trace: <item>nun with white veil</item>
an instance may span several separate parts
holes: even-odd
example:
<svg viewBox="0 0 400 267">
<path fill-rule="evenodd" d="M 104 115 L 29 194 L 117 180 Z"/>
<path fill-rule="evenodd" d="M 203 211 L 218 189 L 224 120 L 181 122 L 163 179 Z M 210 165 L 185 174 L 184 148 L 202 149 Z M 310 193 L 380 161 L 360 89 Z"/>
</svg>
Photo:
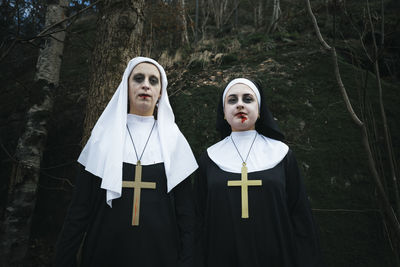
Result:
<svg viewBox="0 0 400 267">
<path fill-rule="evenodd" d="M 295 267 L 322 267 L 317 227 L 315 224 L 303 181 L 293 152 L 283 141 L 284 137 L 269 110 L 261 86 L 257 83 L 245 78 L 237 78 L 228 83 L 219 101 L 217 112 L 217 129 L 221 135 L 222 139 L 207 149 L 199 159 L 198 176 L 195 180 L 196 204 L 197 211 L 196 266 L 207 267 L 229 266 L 234 267 Z"/>
<path fill-rule="evenodd" d="M 94 127 L 87 143 L 78 159 L 81 169 L 77 178 L 74 194 L 56 248 L 55 266 L 62 266 L 142 266 L 192 266 L 193 262 L 192 252 L 194 216 L 191 183 L 188 176 L 196 170 L 198 166 L 188 143 L 175 123 L 174 115 L 167 94 L 167 78 L 163 67 L 151 58 L 137 57 L 129 62 L 123 75 L 122 80 L 116 91 Z M 77 255 L 81 246 L 81 256 L 78 264 Z"/>
</svg>

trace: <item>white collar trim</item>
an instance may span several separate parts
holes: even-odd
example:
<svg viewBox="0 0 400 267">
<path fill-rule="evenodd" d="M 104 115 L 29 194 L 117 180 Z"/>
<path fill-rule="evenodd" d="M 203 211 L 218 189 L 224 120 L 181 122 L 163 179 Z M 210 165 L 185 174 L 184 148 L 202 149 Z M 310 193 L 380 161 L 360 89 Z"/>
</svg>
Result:
<svg viewBox="0 0 400 267">
<path fill-rule="evenodd" d="M 251 130 L 253 131 L 233 132 L 229 136 L 217 143 L 207 149 L 208 157 L 221 169 L 228 172 L 241 173 L 242 161 L 241 157 L 238 154 L 232 141 L 232 137 L 234 141 L 244 160 L 245 159 L 255 135 L 257 131 Z M 286 155 L 289 149 L 287 145 L 280 141 L 266 137 L 258 133 L 246 163 L 249 172 L 253 172 L 271 169 L 281 162 Z"/>
</svg>

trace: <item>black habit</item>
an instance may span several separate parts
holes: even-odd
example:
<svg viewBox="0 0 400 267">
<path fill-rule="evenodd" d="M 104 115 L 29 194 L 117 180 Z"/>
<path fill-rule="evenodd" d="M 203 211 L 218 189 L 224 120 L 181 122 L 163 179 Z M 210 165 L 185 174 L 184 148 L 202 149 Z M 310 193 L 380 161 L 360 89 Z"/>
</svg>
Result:
<svg viewBox="0 0 400 267">
<path fill-rule="evenodd" d="M 55 266 L 77 266 L 77 253 L 84 237 L 80 266 L 119 266 L 162 267 L 193 266 L 193 259 L 192 254 L 194 214 L 191 184 L 190 179 L 186 179 L 167 193 L 167 182 L 163 162 L 158 164 L 142 166 L 142 181 L 149 182 L 156 182 L 156 189 L 142 189 L 141 193 L 139 226 L 132 226 L 133 200 L 134 188 L 123 188 L 121 197 L 112 201 L 112 208 L 106 204 L 106 190 L 100 188 L 101 179 L 88 172 L 81 165 L 81 170 L 76 180 L 75 192 L 56 248 Z M 135 165 L 123 162 L 123 181 L 134 181 Z"/>
<path fill-rule="evenodd" d="M 249 218 L 241 219 L 241 186 L 227 187 L 227 180 L 241 180 L 241 174 L 223 171 L 210 159 L 207 153 L 203 154 L 198 161 L 199 165 L 198 176 L 195 182 L 197 219 L 196 260 L 198 266 L 217 267 L 306 267 L 321 266 L 321 261 L 317 234 L 308 200 L 295 157 L 290 150 L 279 164 L 270 169 L 248 173 L 248 180 L 262 180 L 262 186 L 248 186 L 248 202 Z"/>
</svg>

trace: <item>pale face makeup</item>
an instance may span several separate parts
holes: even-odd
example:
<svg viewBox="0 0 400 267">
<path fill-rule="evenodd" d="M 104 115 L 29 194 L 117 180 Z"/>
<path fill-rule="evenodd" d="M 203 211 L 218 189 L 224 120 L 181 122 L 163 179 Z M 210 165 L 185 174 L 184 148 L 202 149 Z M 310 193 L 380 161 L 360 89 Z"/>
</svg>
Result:
<svg viewBox="0 0 400 267">
<path fill-rule="evenodd" d="M 160 73 L 157 67 L 150 63 L 143 62 L 137 65 L 132 71 L 128 79 L 128 86 L 129 102 L 130 106 L 129 113 L 138 115 L 143 116 L 152 116 L 157 102 L 160 97 L 161 89 L 161 82 Z"/>
<path fill-rule="evenodd" d="M 259 113 L 259 107 L 257 98 L 255 94 L 252 89 L 248 86 L 244 84 L 239 83 L 232 86 L 228 91 L 224 100 L 224 112 L 225 118 L 230 126 L 233 132 L 240 131 L 254 130 L 255 126 Z"/>
</svg>

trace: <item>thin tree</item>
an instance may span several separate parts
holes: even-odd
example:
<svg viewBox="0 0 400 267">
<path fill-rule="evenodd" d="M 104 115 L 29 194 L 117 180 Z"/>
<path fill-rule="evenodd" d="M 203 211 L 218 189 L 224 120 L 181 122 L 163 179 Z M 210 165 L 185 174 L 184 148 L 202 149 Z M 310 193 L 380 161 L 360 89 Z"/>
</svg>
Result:
<svg viewBox="0 0 400 267">
<path fill-rule="evenodd" d="M 187 26 L 186 13 L 185 4 L 185 0 L 179 0 L 180 8 L 180 13 L 182 28 L 181 37 L 181 41 L 182 45 L 187 45 L 189 44 L 189 40 Z"/>
<path fill-rule="evenodd" d="M 263 23 L 264 13 L 264 2 L 266 1 L 261 0 L 253 1 L 249 0 L 249 2 L 253 8 L 253 12 L 254 26 L 257 30 Z"/>
<path fill-rule="evenodd" d="M 308 13 L 311 19 L 317 36 L 323 48 L 330 52 L 332 56 L 335 76 L 341 93 L 347 109 L 352 120 L 361 130 L 362 141 L 368 160 L 369 167 L 376 186 L 380 204 L 385 222 L 386 222 L 389 227 L 389 237 L 394 247 L 395 255 L 400 243 L 400 224 L 398 216 L 394 210 L 395 210 L 391 203 L 389 195 L 383 184 L 384 178 L 379 173 L 376 160 L 373 155 L 373 150 L 366 123 L 360 119 L 354 110 L 347 93 L 346 88 L 341 78 L 340 69 L 338 63 L 338 58 L 335 47 L 328 44 L 323 37 L 321 33 L 316 19 L 312 11 L 309 0 L 305 0 Z M 392 148 L 390 142 L 382 98 L 382 88 L 379 73 L 376 39 L 373 36 L 374 54 L 374 60 L 372 60 L 378 85 L 381 116 L 384 124 L 384 129 L 388 156 L 390 161 L 389 164 L 392 164 L 393 160 Z M 372 34 L 374 36 L 373 26 L 369 8 L 369 4 L 367 0 L 367 12 L 368 16 L 367 21 L 371 26 Z M 397 181 L 395 173 L 392 170 L 392 177 L 394 186 L 397 187 Z M 396 202 L 398 197 L 396 196 Z"/>
<path fill-rule="evenodd" d="M 207 35 L 206 31 L 206 27 L 209 19 L 212 7 L 210 5 L 209 0 L 202 0 L 201 10 L 202 16 L 201 14 L 202 21 L 201 26 L 202 38 L 203 40 L 206 39 L 206 35 Z"/>
<path fill-rule="evenodd" d="M 269 25 L 267 31 L 267 33 L 271 33 L 275 31 L 278 25 L 278 22 L 281 16 L 280 0 L 273 0 L 273 10 L 271 16 Z"/>
<path fill-rule="evenodd" d="M 199 22 L 198 24 L 199 18 L 199 0 L 195 0 L 195 26 L 194 35 L 195 39 L 194 37 L 196 44 L 198 40 L 198 34 L 199 28 L 198 30 L 199 26 L 198 28 Z"/>
<path fill-rule="evenodd" d="M 32 91 L 35 98 L 31 99 L 32 105 L 27 112 L 25 129 L 18 141 L 16 152 L 16 157 L 18 162 L 14 164 L 12 174 L 10 178 L 9 187 L 8 201 L 4 220 L 2 225 L 3 229 L 3 235 L 1 242 L 0 256 L 3 266 L 10 264 L 17 266 L 24 258 L 27 251 L 33 213 L 36 201 L 41 162 L 48 132 L 47 125 L 53 109 L 53 98 L 54 90 L 58 87 L 61 63 L 64 46 L 64 41 L 66 34 L 63 24 L 59 24 L 58 27 L 53 29 L 53 32 L 43 39 L 43 47 L 40 49 Z M 64 19 L 69 1 L 65 0 L 60 0 L 49 4 L 46 11 L 46 27 Z"/>
<path fill-rule="evenodd" d="M 227 15 L 229 0 L 209 0 L 209 4 L 211 7 L 212 8 L 211 11 L 214 16 L 215 23 L 218 30 L 221 30 L 226 20 L 224 19 Z"/>
</svg>

